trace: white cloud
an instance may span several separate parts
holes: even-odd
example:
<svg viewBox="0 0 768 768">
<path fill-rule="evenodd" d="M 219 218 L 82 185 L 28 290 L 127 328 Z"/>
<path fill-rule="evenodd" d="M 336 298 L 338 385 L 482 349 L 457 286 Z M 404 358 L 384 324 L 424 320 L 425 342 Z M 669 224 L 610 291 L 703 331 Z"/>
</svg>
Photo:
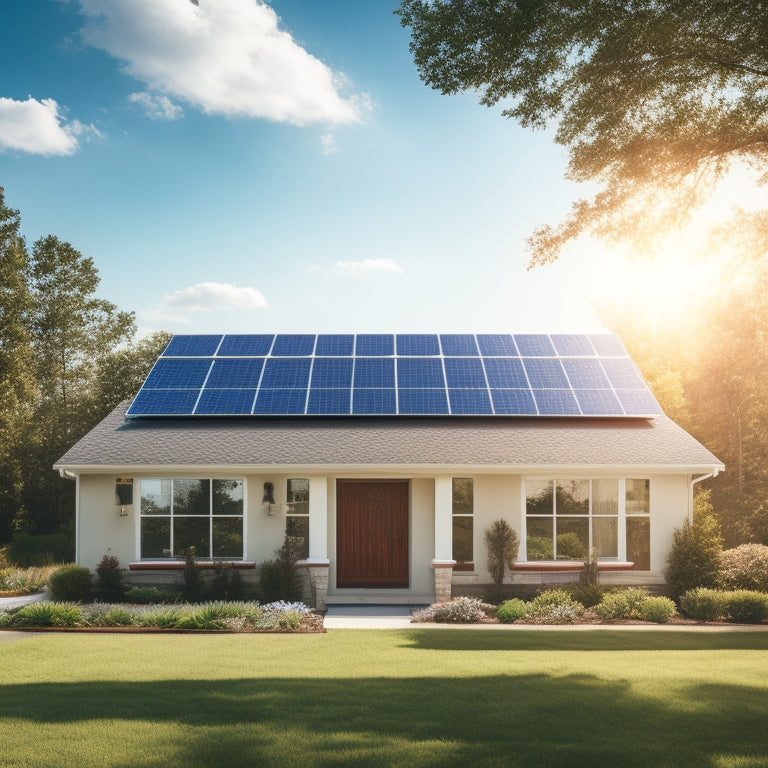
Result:
<svg viewBox="0 0 768 768">
<path fill-rule="evenodd" d="M 185 312 L 197 312 L 238 308 L 243 309 L 262 309 L 267 307 L 265 298 L 259 290 L 251 287 L 239 287 L 226 283 L 204 282 L 174 292 L 164 297 L 161 302 L 161 309 L 166 310 L 175 310 Z"/>
<path fill-rule="evenodd" d="M 94 126 L 83 124 L 76 120 L 66 125 L 59 113 L 59 106 L 54 99 L 37 100 L 29 96 L 26 101 L 18 101 L 8 98 L 0 98 L 0 149 L 18 150 L 34 154 L 67 156 L 75 153 L 79 147 L 77 136 L 92 134 L 100 135 Z"/>
<path fill-rule="evenodd" d="M 167 97 L 163 95 L 155 95 L 145 92 L 133 93 L 128 96 L 128 101 L 139 106 L 144 110 L 147 116 L 153 119 L 161 119 L 172 120 L 180 118 L 183 114 L 182 108 L 174 103 Z"/>
<path fill-rule="evenodd" d="M 339 151 L 334 138 L 332 134 L 326 134 L 320 137 L 322 152 L 324 155 L 328 155 L 333 154 Z"/>
<path fill-rule="evenodd" d="M 343 80 L 294 41 L 291 35 L 279 27 L 279 20 L 274 10 L 259 0 L 201 0 L 197 3 L 180 0 L 80 0 L 82 11 L 89 19 L 82 33 L 86 42 L 125 62 L 126 71 L 158 93 L 185 101 L 207 113 L 262 118 L 302 125 L 314 122 L 342 123 L 359 122 L 367 103 L 364 97 L 345 97 L 341 95 Z"/>
<path fill-rule="evenodd" d="M 385 258 L 368 258 L 362 261 L 355 261 L 337 262 L 337 267 L 341 273 L 357 276 L 362 276 L 371 274 L 390 273 L 401 273 L 402 269 L 398 263 L 391 259 Z"/>
</svg>

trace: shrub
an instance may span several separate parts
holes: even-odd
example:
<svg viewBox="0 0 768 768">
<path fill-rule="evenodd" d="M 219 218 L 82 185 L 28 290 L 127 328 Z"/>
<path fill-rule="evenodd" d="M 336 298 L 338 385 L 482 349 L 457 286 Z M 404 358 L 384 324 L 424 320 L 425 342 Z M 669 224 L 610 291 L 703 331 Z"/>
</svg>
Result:
<svg viewBox="0 0 768 768">
<path fill-rule="evenodd" d="M 694 521 L 685 520 L 682 528 L 674 530 L 673 541 L 668 560 L 668 567 L 665 575 L 670 594 L 676 601 L 688 590 L 698 587 L 715 588 L 720 567 L 720 553 L 723 541 L 720 526 L 712 512 L 712 507 L 709 501 L 709 491 L 703 491 L 697 495 L 694 505 Z"/>
<path fill-rule="evenodd" d="M 649 599 L 648 591 L 641 588 L 629 588 L 606 593 L 601 601 L 594 609 L 602 621 L 607 621 L 623 619 L 641 618 L 641 608 L 644 602 Z"/>
<path fill-rule="evenodd" d="M 49 590 L 52 597 L 55 601 L 66 602 L 86 602 L 90 599 L 91 587 L 91 575 L 89 569 L 72 564 L 61 568 L 52 574 L 49 581 Z"/>
<path fill-rule="evenodd" d="M 412 621 L 417 622 L 456 623 L 477 623 L 488 617 L 484 608 L 485 604 L 476 598 L 461 596 L 445 603 L 436 603 L 424 609 L 414 612 L 412 616 Z"/>
<path fill-rule="evenodd" d="M 606 589 L 598 585 L 585 584 L 579 583 L 568 588 L 568 592 L 574 600 L 579 602 L 586 608 L 591 608 L 599 604 L 606 593 Z"/>
<path fill-rule="evenodd" d="M 487 554 L 487 566 L 495 587 L 490 597 L 495 601 L 501 600 L 503 592 L 503 582 L 507 566 L 511 569 L 519 547 L 519 536 L 504 519 L 500 519 L 493 522 L 485 532 L 485 542 Z"/>
<path fill-rule="evenodd" d="M 117 558 L 113 555 L 109 555 L 105 554 L 96 566 L 97 582 L 97 590 L 100 598 L 107 602 L 118 601 L 123 598 L 126 590 L 124 582 L 124 575 Z"/>
<path fill-rule="evenodd" d="M 597 549 L 593 548 L 588 559 L 585 561 L 579 576 L 579 584 L 582 586 L 597 586 L 599 581 L 599 563 Z"/>
<path fill-rule="evenodd" d="M 262 606 L 262 618 L 258 625 L 261 629 L 286 630 L 293 630 L 298 629 L 305 617 L 310 615 L 311 611 L 304 603 L 296 602 L 277 601 Z"/>
<path fill-rule="evenodd" d="M 80 607 L 71 603 L 53 602 L 37 602 L 23 607 L 11 615 L 9 625 L 14 626 L 47 627 L 70 627 L 81 626 L 85 623 L 83 614 Z"/>
<path fill-rule="evenodd" d="M 143 609 L 136 615 L 136 622 L 138 626 L 156 628 L 171 628 L 176 627 L 178 623 L 185 616 L 185 612 L 178 606 L 154 607 Z"/>
<path fill-rule="evenodd" d="M 187 601 L 192 603 L 202 601 L 204 593 L 204 585 L 201 579 L 201 570 L 197 568 L 195 559 L 196 555 L 196 551 L 194 547 L 190 547 L 187 551 L 185 557 L 185 565 L 183 575 L 184 585 L 182 591 L 183 598 Z"/>
<path fill-rule="evenodd" d="M 641 620 L 656 623 L 667 623 L 672 616 L 676 613 L 676 605 L 670 598 L 661 596 L 649 596 L 640 605 L 638 613 Z"/>
<path fill-rule="evenodd" d="M 760 592 L 747 590 L 738 590 L 725 594 L 725 612 L 728 621 L 740 623 L 760 623 L 768 617 L 768 595 Z"/>
<path fill-rule="evenodd" d="M 722 589 L 768 591 L 768 546 L 760 544 L 744 544 L 735 548 L 720 553 L 718 584 Z"/>
<path fill-rule="evenodd" d="M 19 594 L 29 594 L 42 591 L 45 587 L 51 575 L 59 567 L 55 566 L 44 566 L 46 567 L 12 568 L 5 568 L 0 571 L 0 592 L 11 592 Z"/>
<path fill-rule="evenodd" d="M 528 605 L 527 617 L 536 622 L 548 624 L 557 624 L 572 623 L 584 613 L 584 606 L 573 599 L 567 591 L 559 589 L 541 591 Z"/>
<path fill-rule="evenodd" d="M 547 560 L 551 560 L 553 556 L 552 538 L 544 537 L 528 536 L 526 540 L 527 557 L 529 561 L 536 560 L 536 561 Z"/>
<path fill-rule="evenodd" d="M 214 575 L 208 590 L 211 599 L 217 601 L 239 600 L 243 598 L 245 589 L 239 570 L 231 565 L 226 565 L 220 561 L 214 562 Z"/>
<path fill-rule="evenodd" d="M 527 611 L 528 607 L 524 601 L 518 598 L 514 598 L 503 602 L 499 607 L 497 611 L 497 617 L 500 623 L 511 623 L 525 616 Z"/>
<path fill-rule="evenodd" d="M 260 574 L 260 590 L 265 601 L 270 602 L 278 600 L 296 601 L 302 598 L 302 586 L 295 566 L 301 556 L 303 545 L 303 538 L 286 535 L 282 545 L 275 552 L 275 559 L 262 564 Z"/>
<path fill-rule="evenodd" d="M 680 599 L 680 607 L 684 614 L 697 621 L 713 621 L 724 616 L 726 609 L 726 594 L 720 590 L 701 587 L 687 591 Z"/>
<path fill-rule="evenodd" d="M 557 536 L 556 540 L 557 544 L 557 558 L 569 560 L 584 560 L 587 556 L 587 548 L 575 532 L 568 532 Z"/>
<path fill-rule="evenodd" d="M 97 606 L 87 614 L 88 623 L 93 626 L 100 627 L 113 627 L 130 626 L 134 624 L 135 618 L 134 614 L 130 611 L 120 606 Z"/>
<path fill-rule="evenodd" d="M 145 605 L 161 603 L 165 602 L 165 595 L 155 586 L 147 587 L 134 587 L 128 590 L 125 595 L 126 602 Z"/>
</svg>

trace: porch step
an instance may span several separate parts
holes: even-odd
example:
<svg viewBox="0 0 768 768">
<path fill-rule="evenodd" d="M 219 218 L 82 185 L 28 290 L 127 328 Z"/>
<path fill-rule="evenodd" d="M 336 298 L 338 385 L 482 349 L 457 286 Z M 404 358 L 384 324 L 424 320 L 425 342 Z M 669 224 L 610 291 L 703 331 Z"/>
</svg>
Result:
<svg viewBox="0 0 768 768">
<path fill-rule="evenodd" d="M 411 608 L 418 608 L 430 605 L 435 600 L 433 595 L 402 595 L 360 594 L 359 592 L 354 595 L 342 595 L 328 594 L 325 600 L 326 606 L 407 606 Z"/>
<path fill-rule="evenodd" d="M 421 607 L 426 607 L 426 604 L 422 605 L 398 604 L 367 604 L 363 605 L 357 604 L 332 604 L 327 606 L 326 617 L 409 617 L 413 611 Z"/>
</svg>

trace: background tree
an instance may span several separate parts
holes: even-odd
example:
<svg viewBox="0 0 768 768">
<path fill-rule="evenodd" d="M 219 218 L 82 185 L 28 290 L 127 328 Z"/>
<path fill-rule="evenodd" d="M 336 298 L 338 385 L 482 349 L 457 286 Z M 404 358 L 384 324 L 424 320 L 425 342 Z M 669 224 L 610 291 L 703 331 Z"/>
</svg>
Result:
<svg viewBox="0 0 768 768">
<path fill-rule="evenodd" d="M 762 0 L 638 0 L 588 0 L 576 3 L 565 0 L 402 0 L 397 14 L 411 33 L 410 47 L 420 75 L 427 84 L 445 94 L 477 90 L 484 105 L 504 104 L 503 114 L 530 128 L 553 127 L 555 140 L 570 150 L 568 175 L 572 180 L 597 182 L 601 189 L 590 199 L 579 200 L 559 226 L 540 228 L 530 239 L 534 264 L 554 260 L 564 244 L 586 232 L 649 248 L 659 233 L 685 220 L 737 158 L 765 172 L 768 151 L 768 5 Z"/>
</svg>

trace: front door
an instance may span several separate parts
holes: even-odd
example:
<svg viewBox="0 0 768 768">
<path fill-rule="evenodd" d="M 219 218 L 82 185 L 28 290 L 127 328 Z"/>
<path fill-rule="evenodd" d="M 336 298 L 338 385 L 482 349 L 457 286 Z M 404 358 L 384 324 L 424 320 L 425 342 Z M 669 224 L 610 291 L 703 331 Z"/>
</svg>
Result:
<svg viewBox="0 0 768 768">
<path fill-rule="evenodd" d="M 408 559 L 408 533 L 409 483 L 405 481 L 353 481 L 337 480 L 337 587 L 405 587 L 409 586 Z"/>
</svg>

